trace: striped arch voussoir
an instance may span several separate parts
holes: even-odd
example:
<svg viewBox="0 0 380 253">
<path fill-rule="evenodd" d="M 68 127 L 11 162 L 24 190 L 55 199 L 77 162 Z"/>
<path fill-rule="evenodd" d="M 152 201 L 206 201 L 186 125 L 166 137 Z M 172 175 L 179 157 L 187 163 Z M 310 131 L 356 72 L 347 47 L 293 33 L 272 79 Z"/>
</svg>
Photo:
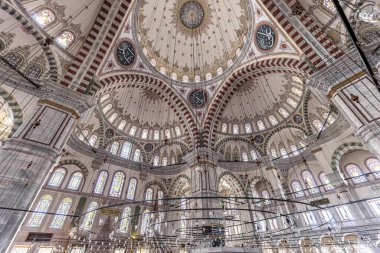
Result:
<svg viewBox="0 0 380 253">
<path fill-rule="evenodd" d="M 228 171 L 224 171 L 226 172 L 221 173 L 218 178 L 217 181 L 218 188 L 221 181 L 224 177 L 229 177 L 233 179 L 234 182 L 235 180 L 236 185 L 239 189 L 240 196 L 236 196 L 239 197 L 246 197 L 247 194 L 244 189 L 243 185 L 239 179 L 232 173 Z"/>
<path fill-rule="evenodd" d="M 78 166 L 83 172 L 85 176 L 87 176 L 89 172 L 86 166 L 81 162 L 77 160 L 69 159 L 71 160 L 66 160 L 60 161 L 57 167 L 65 165 L 69 165 L 72 164 Z"/>
<path fill-rule="evenodd" d="M 8 105 L 10 108 L 13 114 L 13 118 L 14 118 L 12 129 L 10 133 L 10 135 L 11 137 L 22 124 L 23 122 L 23 116 L 21 108 L 17 101 L 15 100 L 13 96 L 8 93 L 8 92 L 1 88 L 0 89 L 0 95 Z"/>
<path fill-rule="evenodd" d="M 358 142 L 348 142 L 350 143 L 345 143 L 339 146 L 334 152 L 331 159 L 331 166 L 333 171 L 335 172 L 340 171 L 339 168 L 339 162 L 342 156 L 346 153 L 351 150 L 367 150 L 363 145 L 362 143 Z"/>
<path fill-rule="evenodd" d="M 180 189 L 178 188 L 181 182 L 186 181 L 188 184 L 190 188 L 191 186 L 191 180 L 188 176 L 184 175 L 179 175 L 173 182 L 170 187 L 169 193 L 169 197 L 173 197 L 175 196 L 174 193 L 177 189 L 177 191 Z"/>
</svg>

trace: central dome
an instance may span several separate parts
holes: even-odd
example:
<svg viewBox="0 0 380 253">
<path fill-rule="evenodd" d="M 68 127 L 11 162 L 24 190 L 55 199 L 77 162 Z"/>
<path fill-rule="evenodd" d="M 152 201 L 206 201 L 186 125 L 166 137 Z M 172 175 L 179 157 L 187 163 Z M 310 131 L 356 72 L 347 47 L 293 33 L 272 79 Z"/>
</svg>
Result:
<svg viewBox="0 0 380 253">
<path fill-rule="evenodd" d="M 196 28 L 201 25 L 204 19 L 204 11 L 201 5 L 195 1 L 189 1 L 182 6 L 180 12 L 180 19 L 183 25 L 191 29 Z"/>
<path fill-rule="evenodd" d="M 139 45 L 138 50 L 146 56 L 142 58 L 150 68 L 157 71 L 166 78 L 182 84 L 195 82 L 203 83 L 223 77 L 240 62 L 248 49 L 252 31 L 253 21 L 251 17 L 251 7 L 247 0 L 216 1 L 204 0 L 168 0 L 163 4 L 157 5 L 155 1 L 144 1 L 139 2 L 136 6 L 134 24 L 134 36 Z"/>
</svg>

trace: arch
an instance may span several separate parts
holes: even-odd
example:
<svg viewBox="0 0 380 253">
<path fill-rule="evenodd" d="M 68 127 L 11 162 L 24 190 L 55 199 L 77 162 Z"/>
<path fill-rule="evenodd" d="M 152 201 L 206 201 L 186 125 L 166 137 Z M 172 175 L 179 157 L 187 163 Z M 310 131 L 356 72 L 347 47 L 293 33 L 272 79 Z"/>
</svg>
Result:
<svg viewBox="0 0 380 253">
<path fill-rule="evenodd" d="M 152 188 L 152 186 L 158 186 L 159 190 L 163 191 L 165 196 L 167 196 L 167 192 L 168 193 L 166 188 L 163 184 L 162 182 L 155 180 L 153 181 L 151 181 L 146 184 L 145 184 L 143 192 L 145 193 L 148 188 Z M 155 198 L 155 196 L 152 197 Z"/>
<path fill-rule="evenodd" d="M 116 136 L 116 137 L 109 139 L 106 140 L 103 144 L 103 148 L 106 148 L 114 142 L 119 142 L 119 144 L 118 153 L 121 151 L 122 146 L 125 142 L 129 142 L 136 146 L 136 148 L 135 148 L 133 146 L 130 156 L 130 160 L 133 160 L 133 154 L 134 150 L 137 148 L 140 149 L 141 153 L 140 156 L 142 156 L 143 160 L 143 162 L 147 162 L 147 155 L 143 146 L 133 138 L 131 138 L 124 136 Z M 121 156 L 118 154 L 117 154 L 117 156 Z"/>
<path fill-rule="evenodd" d="M 23 121 L 23 116 L 21 107 L 14 97 L 2 88 L 0 86 L 0 95 L 4 100 L 4 102 L 8 104 L 8 105 L 12 111 L 14 120 L 13 123 L 12 129 L 9 136 L 12 136 L 21 125 L 22 125 Z"/>
<path fill-rule="evenodd" d="M 225 178 L 229 178 L 234 184 L 236 193 L 240 195 L 240 196 L 237 197 L 244 197 L 247 195 L 242 184 L 238 178 L 232 173 L 228 171 L 224 171 L 226 172 L 221 173 L 218 178 L 217 181 L 217 186 L 218 188 L 221 183 L 221 181 Z"/>
<path fill-rule="evenodd" d="M 167 194 L 171 197 L 181 196 L 188 188 L 183 188 L 187 186 L 189 187 L 190 190 L 191 184 L 191 179 L 186 175 L 180 175 L 176 177 L 176 178 L 172 183 L 169 189 L 169 194 Z"/>
<path fill-rule="evenodd" d="M 77 160 L 69 159 L 67 160 L 61 160 L 58 165 L 57 167 L 61 167 L 60 166 L 72 164 L 75 165 L 80 168 L 83 173 L 85 177 L 88 176 L 89 171 L 88 170 L 86 166 L 81 162 Z M 85 180 L 85 179 L 86 178 L 82 179 Z"/>
<path fill-rule="evenodd" d="M 267 178 L 259 176 L 255 176 L 248 180 L 248 181 L 246 185 L 245 192 L 246 190 L 247 196 L 252 197 L 253 197 L 251 189 L 252 184 L 256 184 L 261 182 L 265 183 L 266 188 L 271 194 L 271 196 L 274 192 L 274 189 L 271 183 Z"/>
<path fill-rule="evenodd" d="M 256 77 L 270 73 L 291 73 L 299 75 L 310 71 L 306 64 L 298 60 L 289 58 L 277 58 L 275 59 L 267 59 L 259 61 L 251 62 L 237 70 L 228 77 L 227 81 L 222 84 L 218 90 L 211 103 L 210 108 L 205 118 L 203 129 L 205 129 L 203 139 L 206 140 L 206 146 L 213 146 L 217 138 L 216 137 L 217 127 L 221 119 L 221 115 L 230 100 L 243 82 Z"/>
<path fill-rule="evenodd" d="M 363 150 L 367 150 L 363 145 L 362 143 L 358 142 L 349 142 L 341 145 L 337 148 L 335 150 L 333 154 L 332 153 L 331 163 L 331 167 L 334 172 L 338 172 L 342 173 L 342 169 L 341 171 L 339 167 L 339 162 L 342 156 L 349 151 L 353 150 L 357 150 L 359 149 Z"/>
</svg>

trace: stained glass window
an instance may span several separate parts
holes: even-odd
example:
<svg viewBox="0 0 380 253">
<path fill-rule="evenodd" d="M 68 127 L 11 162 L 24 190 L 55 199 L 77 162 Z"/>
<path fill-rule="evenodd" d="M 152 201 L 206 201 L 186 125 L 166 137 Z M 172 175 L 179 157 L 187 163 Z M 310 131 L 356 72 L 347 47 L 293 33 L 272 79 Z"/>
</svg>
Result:
<svg viewBox="0 0 380 253">
<path fill-rule="evenodd" d="M 336 119 L 331 115 L 330 115 L 327 120 L 327 123 L 330 125 L 334 123 Z M 322 114 L 324 120 L 325 118 L 325 121 L 328 115 L 328 113 L 326 112 Z"/>
<path fill-rule="evenodd" d="M 120 228 L 119 226 L 120 232 L 126 233 L 128 230 L 128 226 L 130 221 L 131 209 L 130 207 L 125 207 L 122 213 L 120 224 Z"/>
<path fill-rule="evenodd" d="M 340 218 L 344 221 L 354 220 L 353 219 L 353 217 L 350 211 L 347 206 L 338 206 L 337 208 Z"/>
<path fill-rule="evenodd" d="M 83 141 L 85 140 L 85 136 L 86 138 L 89 133 L 90 132 L 86 129 L 82 131 L 79 136 L 79 139 Z"/>
<path fill-rule="evenodd" d="M 253 161 L 257 160 L 258 158 L 257 152 L 256 151 L 252 149 L 250 152 L 251 158 Z"/>
<path fill-rule="evenodd" d="M 86 230 L 91 230 L 93 223 L 94 220 L 96 215 L 96 210 L 94 210 L 98 208 L 98 203 L 94 201 L 90 203 L 86 211 L 86 215 L 85 213 L 81 226 L 81 229 Z"/>
<path fill-rule="evenodd" d="M 124 183 L 125 179 L 125 175 L 123 172 L 119 171 L 115 173 L 113 178 L 109 194 L 109 196 L 116 197 L 120 197 L 122 192 L 122 190 Z"/>
<path fill-rule="evenodd" d="M 110 94 L 107 94 L 103 95 L 100 99 L 100 101 L 101 103 L 105 101 L 110 98 Z"/>
<path fill-rule="evenodd" d="M 245 152 L 243 152 L 242 155 L 242 159 L 244 162 L 248 162 L 248 154 Z"/>
<path fill-rule="evenodd" d="M 71 206 L 72 202 L 72 199 L 70 198 L 67 198 L 63 199 L 56 212 L 57 213 L 54 217 L 50 227 L 53 228 L 57 229 L 61 229 L 63 226 L 64 222 L 66 218 L 67 217 L 63 215 L 67 215 Z"/>
<path fill-rule="evenodd" d="M 167 166 L 168 165 L 168 161 L 167 157 L 163 157 L 162 160 L 162 166 Z"/>
<path fill-rule="evenodd" d="M 248 134 L 252 133 L 252 127 L 250 123 L 246 123 L 245 126 L 245 132 Z"/>
<path fill-rule="evenodd" d="M 319 189 L 313 176 L 310 171 L 303 171 L 302 173 L 302 177 L 304 181 L 304 183 L 310 194 L 314 194 L 319 192 Z"/>
<path fill-rule="evenodd" d="M 41 197 L 35 208 L 35 213 L 32 213 L 32 214 L 29 220 L 28 225 L 30 227 L 39 227 L 41 224 L 46 212 L 47 212 L 51 203 L 53 199 L 54 198 L 50 195 L 45 195 Z"/>
<path fill-rule="evenodd" d="M 263 121 L 262 120 L 258 120 L 260 121 L 257 121 L 257 125 L 259 130 L 261 131 L 266 129 L 266 128 Z"/>
<path fill-rule="evenodd" d="M 25 75 L 31 78 L 37 79 L 38 78 L 39 78 L 42 73 L 43 70 L 41 66 L 36 64 L 33 64 L 29 66 L 25 72 Z"/>
<path fill-rule="evenodd" d="M 163 198 L 164 200 L 164 195 L 163 191 L 159 190 L 158 193 L 158 203 L 159 205 L 163 205 L 164 203 Z"/>
<path fill-rule="evenodd" d="M 147 139 L 148 137 L 148 132 L 149 134 L 148 129 L 143 129 L 141 134 L 141 138 L 143 139 Z"/>
<path fill-rule="evenodd" d="M 347 174 L 348 172 L 349 178 L 350 176 L 355 185 L 356 184 L 362 183 L 367 181 L 367 180 L 366 176 L 364 176 L 362 171 L 357 165 L 353 164 L 349 164 L 345 167 Z"/>
<path fill-rule="evenodd" d="M 296 94 L 296 95 L 301 97 L 302 95 L 302 91 L 299 89 L 295 87 L 292 87 L 291 90 L 292 93 Z"/>
<path fill-rule="evenodd" d="M 380 198 L 376 198 L 378 199 L 369 200 L 368 203 L 370 206 L 372 210 L 375 214 L 376 216 L 380 216 Z"/>
<path fill-rule="evenodd" d="M 123 120 L 119 123 L 118 128 L 119 130 L 123 130 L 126 125 L 127 122 L 125 121 L 127 120 Z"/>
<path fill-rule="evenodd" d="M 124 143 L 121 150 L 120 156 L 124 158 L 129 159 L 131 154 L 132 148 L 132 143 L 130 142 L 124 142 Z"/>
<path fill-rule="evenodd" d="M 8 137 L 12 130 L 14 123 L 14 118 L 12 110 L 8 104 L 8 103 L 5 102 L 3 103 L 0 102 L 1 107 L 0 108 L 0 138 L 2 139 Z"/>
<path fill-rule="evenodd" d="M 337 11 L 336 10 L 335 5 L 334 5 L 332 0 L 322 0 L 322 7 L 330 13 L 333 14 Z"/>
<path fill-rule="evenodd" d="M 84 247 L 76 246 L 72 248 L 70 252 L 71 253 L 85 253 L 86 248 L 83 246 Z"/>
<path fill-rule="evenodd" d="M 153 137 L 154 140 L 159 140 L 160 138 L 160 131 L 158 130 L 154 130 Z"/>
<path fill-rule="evenodd" d="M 286 102 L 292 106 L 294 108 L 298 107 L 297 106 L 297 102 L 291 98 L 287 98 L 286 101 Z"/>
<path fill-rule="evenodd" d="M 142 216 L 142 219 L 140 232 L 143 236 L 145 234 L 149 225 L 150 214 L 149 210 L 145 210 Z"/>
<path fill-rule="evenodd" d="M 61 168 L 59 168 L 54 171 L 48 183 L 49 186 L 58 187 L 60 187 L 62 182 L 64 178 L 66 173 L 65 169 Z"/>
<path fill-rule="evenodd" d="M 33 14 L 32 15 L 33 20 L 42 28 L 44 28 L 53 23 L 56 19 L 54 12 L 48 9 L 43 9 Z"/>
<path fill-rule="evenodd" d="M 137 186 L 137 179 L 135 178 L 131 178 L 129 182 L 127 194 L 127 199 L 130 200 L 134 200 L 135 196 L 135 194 Z"/>
<path fill-rule="evenodd" d="M 282 147 L 281 149 L 280 147 L 280 151 L 279 149 L 282 158 L 288 158 L 288 153 L 284 147 Z"/>
<path fill-rule="evenodd" d="M 283 108 L 279 108 L 278 111 L 284 118 L 287 118 L 289 116 L 289 112 L 287 111 Z"/>
<path fill-rule="evenodd" d="M 95 146 L 95 145 L 97 141 L 97 136 L 96 135 L 92 135 L 89 139 L 89 143 L 91 146 Z"/>
<path fill-rule="evenodd" d="M 166 129 L 165 131 L 165 135 L 166 139 L 170 139 L 171 137 L 171 133 L 170 129 Z"/>
<path fill-rule="evenodd" d="M 137 127 L 136 126 L 132 126 L 129 131 L 129 135 L 134 136 L 136 133 Z"/>
<path fill-rule="evenodd" d="M 55 247 L 46 247 L 43 246 L 38 249 L 38 253 L 54 253 L 54 251 Z"/>
<path fill-rule="evenodd" d="M 116 248 L 113 253 L 125 253 L 125 248 Z"/>
<path fill-rule="evenodd" d="M 15 68 L 22 64 L 23 60 L 22 56 L 20 54 L 16 53 L 8 53 L 5 57 L 5 58 L 10 65 Z"/>
<path fill-rule="evenodd" d="M 277 158 L 277 153 L 276 149 L 273 148 L 270 150 L 272 158 Z"/>
<path fill-rule="evenodd" d="M 110 148 L 110 150 L 111 154 L 116 155 L 117 155 L 119 147 L 119 142 L 115 141 L 116 142 L 113 142 Z"/>
<path fill-rule="evenodd" d="M 153 166 L 159 166 L 159 156 L 155 156 L 153 160 Z"/>
<path fill-rule="evenodd" d="M 222 133 L 227 133 L 228 127 L 227 123 L 222 123 L 222 128 L 221 129 Z"/>
<path fill-rule="evenodd" d="M 118 114 L 117 113 L 113 113 L 110 117 L 109 119 L 110 123 L 113 123 L 118 116 Z"/>
<path fill-rule="evenodd" d="M 325 173 L 323 172 L 321 172 L 319 176 L 320 180 L 324 186 L 325 190 L 328 191 L 333 190 L 334 188 L 330 183 L 330 182 Z"/>
<path fill-rule="evenodd" d="M 238 124 L 234 124 L 233 127 L 233 134 L 239 134 L 239 128 Z"/>
<path fill-rule="evenodd" d="M 98 178 L 95 185 L 94 192 L 96 194 L 103 194 L 104 190 L 107 180 L 108 176 L 108 172 L 104 171 L 101 171 L 99 174 Z"/>
<path fill-rule="evenodd" d="M 273 115 L 269 115 L 268 120 L 269 118 L 269 120 L 273 127 L 274 126 L 278 124 L 278 122 L 277 118 Z"/>
<path fill-rule="evenodd" d="M 173 155 L 171 158 L 171 162 L 172 166 L 174 164 L 176 164 L 176 159 Z"/>
<path fill-rule="evenodd" d="M 28 252 L 30 248 L 30 246 L 14 246 L 12 249 L 11 253 L 28 253 Z"/>
<path fill-rule="evenodd" d="M 270 196 L 269 191 L 265 189 L 261 192 L 261 194 L 263 199 L 265 199 L 264 201 L 264 205 L 268 205 L 271 204 L 271 201 L 269 200 Z"/>
<path fill-rule="evenodd" d="M 366 160 L 366 165 L 372 173 L 373 172 L 377 172 L 373 174 L 376 179 L 380 179 L 380 161 L 378 159 L 374 158 L 370 158 Z"/>
<path fill-rule="evenodd" d="M 177 137 L 181 136 L 181 130 L 179 126 L 175 126 L 175 132 Z"/>
<path fill-rule="evenodd" d="M 312 123 L 316 130 L 319 132 L 321 131 L 323 127 L 323 123 L 318 119 L 316 119 L 312 121 Z"/>
<path fill-rule="evenodd" d="M 139 162 L 140 161 L 140 157 L 141 153 L 140 149 L 135 149 L 133 159 L 133 161 Z"/>
<path fill-rule="evenodd" d="M 152 188 L 148 188 L 146 191 L 145 197 L 145 201 L 148 203 L 152 203 L 153 195 L 153 190 Z"/>
<path fill-rule="evenodd" d="M 299 181 L 292 181 L 291 186 L 293 190 L 294 194 L 297 199 L 297 197 L 301 197 L 305 196 L 304 192 L 301 185 Z"/>
<path fill-rule="evenodd" d="M 107 104 L 103 109 L 103 113 L 107 113 L 112 107 L 112 104 Z"/>
<path fill-rule="evenodd" d="M 295 82 L 299 84 L 303 84 L 303 81 L 301 80 L 302 79 L 297 76 L 292 76 L 292 80 Z"/>
<path fill-rule="evenodd" d="M 294 154 L 295 156 L 300 154 L 300 153 L 297 147 L 293 144 L 293 145 L 290 146 L 290 148 L 292 152 L 293 156 Z"/>
<path fill-rule="evenodd" d="M 56 39 L 55 39 L 57 44 L 64 49 L 66 49 L 74 42 L 75 38 L 74 34 L 71 32 L 67 30 L 65 30 L 60 33 Z"/>
<path fill-rule="evenodd" d="M 67 188 L 71 190 L 78 190 L 81 184 L 83 178 L 83 174 L 80 172 L 75 172 L 71 177 L 69 182 Z"/>
</svg>

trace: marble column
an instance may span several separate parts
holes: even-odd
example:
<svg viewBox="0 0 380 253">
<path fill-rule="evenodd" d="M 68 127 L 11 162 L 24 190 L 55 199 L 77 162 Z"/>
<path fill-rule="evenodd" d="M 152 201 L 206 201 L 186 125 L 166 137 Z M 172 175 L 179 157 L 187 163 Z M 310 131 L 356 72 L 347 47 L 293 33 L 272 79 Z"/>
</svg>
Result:
<svg viewBox="0 0 380 253">
<path fill-rule="evenodd" d="M 12 209 L 10 210 L 0 209 L 0 252 L 5 252 L 26 216 L 26 212 L 22 211 L 30 209 L 36 196 L 44 183 L 49 172 L 59 160 L 61 152 L 75 126 L 78 116 L 74 110 L 52 101 L 48 100 L 40 100 L 36 109 L 29 119 L 25 121 L 11 138 L 5 140 L 3 146 L 0 147 L 0 207 Z"/>
</svg>

